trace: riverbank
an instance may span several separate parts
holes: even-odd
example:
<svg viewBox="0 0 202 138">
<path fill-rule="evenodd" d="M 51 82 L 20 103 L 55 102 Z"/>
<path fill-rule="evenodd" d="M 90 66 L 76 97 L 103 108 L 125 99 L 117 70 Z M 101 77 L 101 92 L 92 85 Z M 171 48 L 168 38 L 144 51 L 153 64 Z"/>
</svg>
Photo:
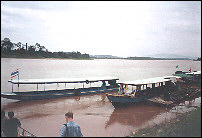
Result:
<svg viewBox="0 0 202 138">
<path fill-rule="evenodd" d="M 2 50 L 1 53 L 1 58 L 21 58 L 34 59 L 32 58 L 37 59 L 51 58 L 66 59 L 90 59 L 90 58 L 89 54 L 82 54 L 79 52 L 78 51 L 76 52 L 72 51 L 74 52 L 51 52 L 45 51 L 47 52 L 43 51 L 35 51 L 31 50 L 33 51 L 17 50 Z"/>
<path fill-rule="evenodd" d="M 89 58 L 89 59 L 75 58 L 52 58 L 38 57 L 0 57 L 3 58 L 8 58 L 21 59 L 41 59 L 54 60 L 93 60 L 95 59 Z"/>
<path fill-rule="evenodd" d="M 129 137 L 201 137 L 201 107 L 202 106 L 198 107 L 192 111 L 185 113 L 178 117 L 179 118 L 174 119 L 162 124 L 153 126 L 138 130 L 137 132 L 133 132 Z"/>
</svg>

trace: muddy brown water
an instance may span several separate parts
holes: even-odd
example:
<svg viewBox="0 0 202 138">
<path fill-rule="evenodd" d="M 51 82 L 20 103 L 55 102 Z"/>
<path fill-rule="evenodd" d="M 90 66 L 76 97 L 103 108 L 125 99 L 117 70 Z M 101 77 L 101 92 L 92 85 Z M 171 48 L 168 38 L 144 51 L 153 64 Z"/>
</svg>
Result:
<svg viewBox="0 0 202 138">
<path fill-rule="evenodd" d="M 104 94 L 97 94 L 95 95 L 91 95 L 72 97 L 31 101 L 20 101 L 1 98 L 1 109 L 5 109 L 7 111 L 14 111 L 16 117 L 22 122 L 22 127 L 26 129 L 37 136 L 42 136 L 55 137 L 59 136 L 61 125 L 65 123 L 64 114 L 69 111 L 74 112 L 74 121 L 80 125 L 83 135 L 87 137 L 99 137 L 126 136 L 137 130 L 148 126 L 165 122 L 177 116 L 178 114 L 193 110 L 197 106 L 201 105 L 201 97 L 196 97 L 187 101 L 185 101 L 174 107 L 167 109 L 166 108 L 149 105 L 142 103 L 124 108 L 115 109 Z M 184 71 L 189 70 L 191 65 L 193 70 L 201 70 L 200 62 L 188 61 L 139 61 L 117 60 L 90 60 L 86 61 L 76 60 L 62 60 L 30 59 L 1 59 L 1 92 L 11 92 L 11 85 L 7 82 L 10 78 L 10 73 L 18 67 L 20 74 L 20 78 L 24 79 L 51 78 L 63 78 L 68 77 L 73 78 L 108 76 L 118 77 L 122 81 L 158 77 L 164 75 L 172 75 L 177 69 L 175 68 L 177 64 Z M 27 86 L 21 85 L 19 91 L 35 90 L 36 90 L 36 86 Z M 63 89 L 63 85 L 61 85 L 56 89 Z M 13 87 L 15 91 L 18 91 L 17 87 Z M 54 86 L 50 86 L 51 89 L 56 87 Z M 43 85 L 38 87 L 43 89 Z M 47 90 L 50 87 L 46 86 Z"/>
<path fill-rule="evenodd" d="M 76 97 L 61 98 L 48 100 L 27 101 L 27 102 L 22 101 L 18 101 L 7 104 L 1 105 L 1 108 L 6 109 L 6 111 L 14 111 L 17 117 L 21 121 L 23 129 L 25 128 L 34 134 L 38 136 L 59 136 L 59 131 L 61 126 L 65 121 L 64 114 L 69 111 L 72 111 L 74 114 L 74 121 L 80 125 L 83 135 L 91 137 L 96 136 L 125 136 L 138 129 L 146 127 L 150 125 L 158 124 L 169 120 L 176 117 L 178 113 L 183 113 L 194 109 L 194 106 L 199 106 L 201 102 L 201 98 L 195 98 L 189 101 L 184 102 L 175 107 L 168 109 L 161 107 L 154 106 L 143 103 L 122 108 L 115 109 L 108 100 L 104 94 L 99 94 L 95 95 L 91 95 Z"/>
</svg>

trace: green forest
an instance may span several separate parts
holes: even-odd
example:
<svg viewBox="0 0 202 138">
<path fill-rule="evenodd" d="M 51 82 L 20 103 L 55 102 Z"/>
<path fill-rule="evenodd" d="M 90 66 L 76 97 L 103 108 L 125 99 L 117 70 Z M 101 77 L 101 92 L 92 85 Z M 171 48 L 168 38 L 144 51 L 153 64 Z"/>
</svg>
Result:
<svg viewBox="0 0 202 138">
<path fill-rule="evenodd" d="M 26 42 L 26 44 L 22 44 L 21 42 L 16 43 L 12 43 L 9 38 L 3 38 L 5 39 L 1 41 L 1 58 L 51 58 L 68 59 L 90 59 L 90 58 L 89 54 L 81 54 L 81 53 L 77 51 L 78 52 L 62 52 L 64 51 L 58 52 L 51 52 L 46 49 L 45 46 L 42 46 L 38 43 L 37 43 L 34 45 L 32 45 L 28 46 Z"/>
</svg>

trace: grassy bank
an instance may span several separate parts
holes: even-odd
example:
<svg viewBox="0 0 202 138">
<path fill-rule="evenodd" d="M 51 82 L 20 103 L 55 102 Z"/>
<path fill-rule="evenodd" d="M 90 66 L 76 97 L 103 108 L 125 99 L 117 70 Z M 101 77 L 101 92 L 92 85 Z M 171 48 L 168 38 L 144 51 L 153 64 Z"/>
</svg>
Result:
<svg viewBox="0 0 202 138">
<path fill-rule="evenodd" d="M 173 120 L 163 124 L 157 125 L 143 129 L 140 130 L 130 135 L 130 137 L 201 137 L 201 105 L 199 108 L 198 106 L 195 110 L 185 113 L 181 116 Z"/>
</svg>

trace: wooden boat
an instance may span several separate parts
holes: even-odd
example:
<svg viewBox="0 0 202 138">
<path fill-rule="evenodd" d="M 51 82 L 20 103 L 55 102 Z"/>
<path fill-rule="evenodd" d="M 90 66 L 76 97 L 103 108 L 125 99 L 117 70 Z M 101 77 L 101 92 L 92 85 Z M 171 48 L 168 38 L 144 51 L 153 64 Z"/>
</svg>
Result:
<svg viewBox="0 0 202 138">
<path fill-rule="evenodd" d="M 182 79 L 184 81 L 188 83 L 201 83 L 201 71 L 197 71 L 189 72 L 176 71 L 175 74 L 172 75 L 176 76 L 180 76 Z"/>
<path fill-rule="evenodd" d="M 166 76 L 164 77 L 159 77 L 147 79 L 132 81 L 120 82 L 116 83 L 120 85 L 119 91 L 118 92 L 114 94 L 110 94 L 106 93 L 106 95 L 109 100 L 115 108 L 118 107 L 127 106 L 131 104 L 137 104 L 137 103 L 145 101 L 152 97 L 157 96 L 163 94 L 165 95 L 170 88 L 175 84 L 172 83 L 177 81 L 176 79 L 180 77 L 174 76 Z M 127 87 L 131 86 L 132 88 L 132 89 Z M 128 93 L 128 89 L 130 89 L 130 90 Z M 149 86 L 151 87 L 148 87 Z"/>
<path fill-rule="evenodd" d="M 34 79 L 14 80 L 9 80 L 8 82 L 12 83 L 12 92 L 3 92 L 1 93 L 1 97 L 9 99 L 22 100 L 33 100 L 46 99 L 55 98 L 72 96 L 76 96 L 92 94 L 104 93 L 109 92 L 113 92 L 118 90 L 118 86 L 116 82 L 117 78 L 109 77 L 101 77 L 97 78 L 75 78 L 51 79 Z M 65 89 L 67 88 L 60 90 L 45 90 L 45 85 L 48 84 L 53 84 L 55 83 L 59 84 L 61 83 L 65 84 L 66 87 L 66 83 L 81 83 L 83 84 L 83 88 Z M 18 88 L 20 84 L 33 84 L 37 85 L 37 90 L 35 91 L 17 92 L 13 92 L 13 84 L 18 84 Z M 40 84 L 44 84 L 44 91 L 38 91 L 38 85 Z M 102 85 L 98 87 L 91 87 L 91 85 L 93 83 L 99 83 L 102 82 Z M 90 86 L 90 87 L 84 88 L 85 84 L 86 85 Z M 106 83 L 107 81 L 108 83 L 108 84 Z"/>
<path fill-rule="evenodd" d="M 176 71 L 175 74 L 172 75 L 176 76 L 185 77 L 191 78 L 189 77 L 196 75 L 194 76 L 201 75 L 201 71 L 185 72 L 181 71 Z M 183 75 L 184 75 L 185 76 L 183 76 Z"/>
<path fill-rule="evenodd" d="M 199 59 L 193 59 L 193 61 L 201 61 L 201 58 L 197 58 Z"/>
</svg>

